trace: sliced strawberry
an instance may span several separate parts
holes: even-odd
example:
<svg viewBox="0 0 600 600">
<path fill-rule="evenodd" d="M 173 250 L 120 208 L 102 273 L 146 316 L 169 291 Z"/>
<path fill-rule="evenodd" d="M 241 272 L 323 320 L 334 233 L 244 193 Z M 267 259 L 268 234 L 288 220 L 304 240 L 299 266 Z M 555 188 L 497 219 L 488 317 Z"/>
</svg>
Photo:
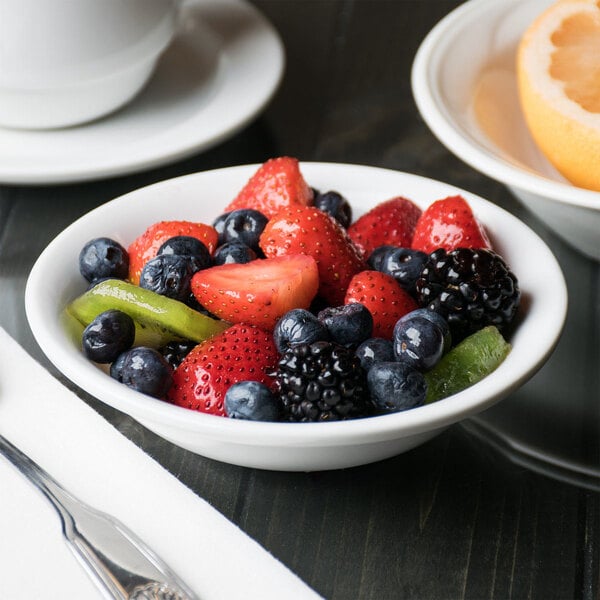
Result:
<svg viewBox="0 0 600 600">
<path fill-rule="evenodd" d="M 186 221 L 161 221 L 153 224 L 142 234 L 131 243 L 128 249 L 130 263 L 129 268 L 129 280 L 135 284 L 139 284 L 139 278 L 144 265 L 151 259 L 155 257 L 160 246 L 171 237 L 180 236 L 186 236 L 195 237 L 205 244 L 211 254 L 215 251 L 218 239 L 218 233 L 211 225 Z"/>
<path fill-rule="evenodd" d="M 422 212 L 420 208 L 409 199 L 402 197 L 396 197 L 379 204 L 362 216 L 348 228 L 348 234 L 355 244 L 367 258 L 377 246 L 390 245 L 401 247 L 410 247 L 415 226 Z"/>
<path fill-rule="evenodd" d="M 293 308 L 308 308 L 317 292 L 319 282 L 317 265 L 313 257 L 297 254 L 274 258 L 258 259 L 245 264 L 226 264 L 199 271 L 193 277 L 191 287 L 195 298 L 209 311 L 220 318 L 233 323 L 240 322 L 251 322 L 265 329 L 272 329 L 279 318 Z"/>
<path fill-rule="evenodd" d="M 364 268 L 364 262 L 358 250 L 348 236 L 344 228 L 330 216 L 314 207 L 295 206 L 282 209 L 268 222 L 260 238 L 260 246 L 267 257 L 301 254 L 312 256 L 317 263 L 319 275 L 319 295 L 331 305 L 336 306 L 341 304 L 348 284 L 353 275 Z"/>
<path fill-rule="evenodd" d="M 459 247 L 476 248 L 491 248 L 491 244 L 483 227 L 474 215 L 470 206 L 462 196 L 457 195 L 445 198 L 432 203 L 422 214 L 416 225 L 411 247 L 429 254 L 438 248 L 443 248 L 449 252 Z"/>
<path fill-rule="evenodd" d="M 367 307 L 373 316 L 373 337 L 392 338 L 393 330 L 398 319 L 418 307 L 414 298 L 400 286 L 392 276 L 377 271 L 365 270 L 355 275 L 349 284 L 344 301 L 345 304 L 356 302 L 360 303 Z"/>
<path fill-rule="evenodd" d="M 226 212 L 243 208 L 249 208 L 257 210 L 269 218 L 282 207 L 293 205 L 310 205 L 313 200 L 313 192 L 302 176 L 297 159 L 288 157 L 281 157 L 268 160 L 259 168 L 242 189 L 234 200 L 225 208 Z"/>
<path fill-rule="evenodd" d="M 223 332 L 197 345 L 186 357 L 173 374 L 173 384 L 168 395 L 168 400 L 174 404 L 189 409 L 225 417 L 224 397 L 228 388 L 235 383 L 246 380 L 257 381 L 273 388 L 274 380 L 271 375 L 275 370 L 278 357 L 272 334 L 252 325 L 239 323 L 232 326 Z"/>
</svg>

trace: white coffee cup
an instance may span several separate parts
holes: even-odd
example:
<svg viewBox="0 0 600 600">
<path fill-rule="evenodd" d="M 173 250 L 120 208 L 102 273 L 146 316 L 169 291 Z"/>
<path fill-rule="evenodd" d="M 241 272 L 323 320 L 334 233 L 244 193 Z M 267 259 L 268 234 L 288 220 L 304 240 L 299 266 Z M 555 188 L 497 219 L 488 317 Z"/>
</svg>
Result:
<svg viewBox="0 0 600 600">
<path fill-rule="evenodd" d="M 161 54 L 170 43 L 176 30 L 179 0 L 0 0 L 0 125 L 9 127 L 39 129 L 72 126 L 106 115 L 127 103 L 140 91 L 151 75 Z"/>
</svg>

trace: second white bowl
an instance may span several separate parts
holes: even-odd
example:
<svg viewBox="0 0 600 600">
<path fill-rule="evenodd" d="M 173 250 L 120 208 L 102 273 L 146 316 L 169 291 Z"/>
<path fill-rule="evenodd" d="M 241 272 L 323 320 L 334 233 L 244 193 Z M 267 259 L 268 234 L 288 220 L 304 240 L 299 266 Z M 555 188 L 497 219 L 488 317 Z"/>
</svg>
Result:
<svg viewBox="0 0 600 600">
<path fill-rule="evenodd" d="M 432 131 L 447 148 L 466 163 L 488 176 L 505 184 L 526 207 L 571 245 L 587 256 L 600 261 L 600 193 L 576 187 L 568 182 L 554 169 L 537 148 L 526 126 L 519 103 L 515 70 L 516 50 L 522 34 L 529 25 L 553 0 L 470 0 L 442 19 L 425 38 L 415 57 L 412 73 L 412 88 L 419 111 Z"/>
</svg>

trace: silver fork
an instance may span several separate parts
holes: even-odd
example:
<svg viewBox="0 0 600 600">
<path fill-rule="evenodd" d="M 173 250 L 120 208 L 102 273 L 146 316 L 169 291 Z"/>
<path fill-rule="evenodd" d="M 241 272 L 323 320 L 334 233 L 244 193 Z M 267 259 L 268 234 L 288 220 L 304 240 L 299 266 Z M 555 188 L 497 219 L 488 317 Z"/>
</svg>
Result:
<svg viewBox="0 0 600 600">
<path fill-rule="evenodd" d="M 97 510 L 82 502 L 67 491 L 51 476 L 36 463 L 0 434 L 0 452 L 41 491 L 55 508 L 61 518 L 63 534 L 69 547 L 107 599 L 126 600 L 198 600 L 195 595 L 161 558 L 122 523 L 113 517 Z"/>
</svg>

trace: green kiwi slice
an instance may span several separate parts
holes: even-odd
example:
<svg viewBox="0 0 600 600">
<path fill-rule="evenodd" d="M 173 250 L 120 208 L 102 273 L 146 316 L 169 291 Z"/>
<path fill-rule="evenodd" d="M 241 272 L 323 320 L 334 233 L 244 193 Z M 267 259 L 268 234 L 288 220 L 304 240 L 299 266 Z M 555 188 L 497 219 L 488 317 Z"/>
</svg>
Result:
<svg viewBox="0 0 600 600">
<path fill-rule="evenodd" d="M 511 350 L 511 346 L 504 338 L 495 326 L 488 326 L 468 336 L 460 342 L 446 354 L 442 358 L 438 364 L 425 374 L 428 389 L 425 402 L 430 403 L 447 397 L 475 384 L 492 372 L 501 364 Z"/>
<path fill-rule="evenodd" d="M 65 323 L 72 336 L 79 328 L 76 321 L 85 327 L 99 314 L 109 309 L 116 309 L 126 313 L 132 317 L 136 325 L 136 335 L 135 344 L 158 347 L 172 340 L 185 339 L 200 342 L 228 328 L 230 324 L 224 321 L 211 318 L 189 307 L 181 302 L 158 294 L 125 281 L 111 279 L 100 282 L 72 301 L 65 310 Z"/>
</svg>

